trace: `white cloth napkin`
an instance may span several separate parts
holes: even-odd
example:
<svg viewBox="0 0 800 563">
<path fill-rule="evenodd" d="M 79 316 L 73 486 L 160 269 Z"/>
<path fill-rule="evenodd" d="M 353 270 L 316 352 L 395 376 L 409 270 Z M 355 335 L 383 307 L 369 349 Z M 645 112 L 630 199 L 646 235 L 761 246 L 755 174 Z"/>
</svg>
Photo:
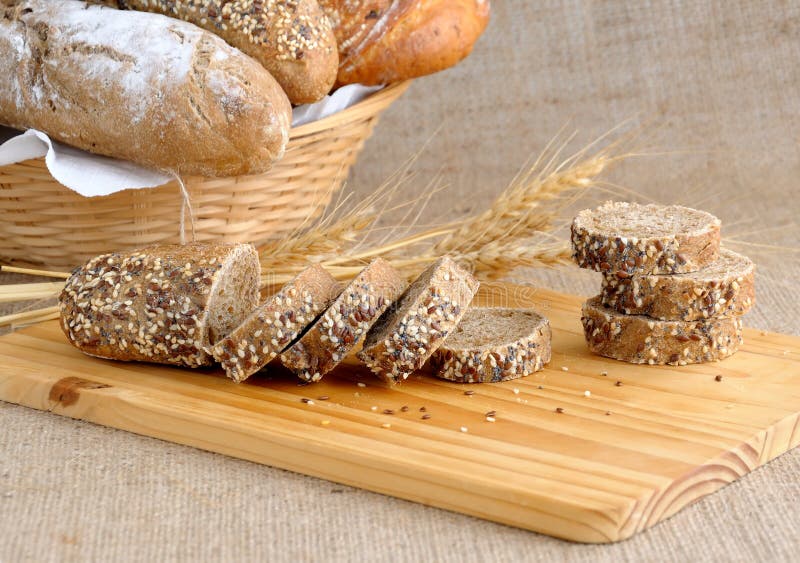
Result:
<svg viewBox="0 0 800 563">
<path fill-rule="evenodd" d="M 30 159 L 43 157 L 50 174 L 61 184 L 85 197 L 104 196 L 127 189 L 138 189 L 155 187 L 165 184 L 173 179 L 170 175 L 126 161 L 97 155 L 52 141 L 45 133 L 32 129 L 21 133 L 15 130 L 0 127 L 0 167 Z M 292 126 L 298 126 L 318 120 L 348 108 L 382 88 L 348 84 L 317 103 L 298 106 L 293 111 Z"/>
</svg>

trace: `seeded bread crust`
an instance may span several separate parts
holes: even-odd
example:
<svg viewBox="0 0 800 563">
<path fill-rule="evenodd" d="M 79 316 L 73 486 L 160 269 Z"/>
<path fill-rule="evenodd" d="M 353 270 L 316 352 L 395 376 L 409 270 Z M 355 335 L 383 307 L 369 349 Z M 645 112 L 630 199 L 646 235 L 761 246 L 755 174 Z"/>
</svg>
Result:
<svg viewBox="0 0 800 563">
<path fill-rule="evenodd" d="M 265 366 L 278 354 L 291 344 L 306 327 L 323 311 L 328 308 L 338 294 L 339 284 L 327 271 L 317 263 L 304 270 L 263 303 L 237 328 L 213 347 L 212 354 L 221 365 L 230 379 L 237 383 L 242 382 Z"/>
<path fill-rule="evenodd" d="M 683 365 L 721 360 L 736 352 L 742 342 L 742 321 L 737 317 L 708 319 L 703 321 L 663 321 L 640 315 L 625 315 L 603 306 L 599 295 L 584 303 L 581 318 L 586 339 L 591 351 L 602 356 L 637 364 L 656 364 Z"/>
<path fill-rule="evenodd" d="M 615 275 L 620 279 L 626 279 L 635 274 L 669 274 L 693 272 L 709 265 L 717 258 L 720 242 L 720 220 L 708 213 L 680 206 L 643 205 L 624 202 L 608 202 L 597 208 L 579 212 L 572 223 L 571 232 L 573 258 L 580 267 Z"/>
<path fill-rule="evenodd" d="M 540 370 L 551 360 L 551 329 L 547 319 L 530 309 L 484 308 L 470 308 L 466 313 L 456 329 L 430 359 L 437 377 L 461 383 L 484 383 L 497 382 L 520 378 Z"/>
<path fill-rule="evenodd" d="M 459 266 L 450 257 L 443 257 L 426 269 L 399 299 L 396 308 L 385 313 L 370 331 L 358 356 L 378 377 L 391 384 L 407 379 L 410 374 L 419 369 L 457 326 L 478 289 L 479 283 L 471 274 Z"/>
<path fill-rule="evenodd" d="M 406 283 L 395 269 L 383 259 L 377 258 L 364 269 L 341 293 L 317 321 L 289 348 L 281 356 L 282 363 L 305 381 L 316 382 L 335 367 L 351 352 L 383 312 L 393 303 L 406 287 Z"/>
<path fill-rule="evenodd" d="M 604 275 L 602 298 L 603 304 L 625 314 L 641 314 L 664 320 L 682 320 L 687 321 L 744 315 L 752 306 L 755 299 L 755 266 L 748 258 L 727 249 L 721 249 L 718 259 L 704 269 L 688 274 L 636 276 L 620 280 L 616 275 Z"/>
<path fill-rule="evenodd" d="M 95 257 L 73 272 L 59 297 L 61 327 L 70 342 L 86 354 L 115 360 L 142 361 L 197 367 L 212 364 L 211 357 L 206 351 L 215 340 L 235 327 L 257 306 L 260 266 L 256 250 L 249 244 L 198 244 L 184 245 L 157 245 L 122 254 L 112 253 Z"/>
</svg>

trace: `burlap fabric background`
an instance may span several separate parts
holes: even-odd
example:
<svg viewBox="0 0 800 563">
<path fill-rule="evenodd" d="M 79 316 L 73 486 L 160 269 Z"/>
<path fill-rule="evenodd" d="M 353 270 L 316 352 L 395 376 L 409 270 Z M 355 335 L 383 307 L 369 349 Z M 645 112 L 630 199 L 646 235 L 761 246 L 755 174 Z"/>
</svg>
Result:
<svg viewBox="0 0 800 563">
<path fill-rule="evenodd" d="M 452 188 L 430 204 L 422 221 L 431 223 L 480 209 L 510 180 L 517 169 L 564 125 L 579 130 L 575 148 L 626 119 L 651 123 L 650 144 L 676 153 L 627 162 L 611 178 L 648 199 L 702 206 L 724 219 L 724 235 L 765 245 L 798 246 L 800 105 L 800 4 L 793 2 L 598 2 L 496 0 L 491 28 L 467 63 L 446 73 L 419 81 L 386 115 L 352 176 L 351 188 L 365 194 L 430 139 L 415 167 L 420 179 L 407 187 L 411 196 L 439 171 Z M 800 452 L 790 453 L 634 539 L 611 546 L 578 545 L 278 470 L 0 403 L 0 560 L 400 560 L 416 561 L 607 560 L 683 561 L 796 559 L 800 461 Z M 800 335 L 800 255 L 759 246 L 738 246 L 756 257 L 760 267 L 758 308 L 748 317 L 751 325 Z M 597 278 L 574 271 L 562 273 L 522 272 L 517 277 L 588 295 L 595 290 Z"/>
</svg>

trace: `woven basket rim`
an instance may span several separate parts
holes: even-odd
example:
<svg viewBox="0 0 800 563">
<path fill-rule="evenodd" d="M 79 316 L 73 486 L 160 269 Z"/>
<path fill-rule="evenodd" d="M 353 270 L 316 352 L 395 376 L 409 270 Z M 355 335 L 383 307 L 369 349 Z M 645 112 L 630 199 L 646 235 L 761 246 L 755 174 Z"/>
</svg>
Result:
<svg viewBox="0 0 800 563">
<path fill-rule="evenodd" d="M 334 128 L 343 122 L 347 122 L 358 117 L 362 113 L 374 113 L 374 106 L 386 106 L 405 92 L 413 80 L 408 80 L 391 84 L 346 109 L 310 123 L 290 128 L 290 138 L 297 138 L 316 133 L 322 130 Z"/>
</svg>

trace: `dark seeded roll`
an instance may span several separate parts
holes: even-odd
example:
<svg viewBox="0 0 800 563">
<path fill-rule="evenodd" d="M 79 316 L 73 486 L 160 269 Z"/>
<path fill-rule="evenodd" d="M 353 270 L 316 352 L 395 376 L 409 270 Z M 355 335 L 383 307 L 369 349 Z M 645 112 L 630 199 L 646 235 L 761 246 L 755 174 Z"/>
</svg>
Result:
<svg viewBox="0 0 800 563">
<path fill-rule="evenodd" d="M 305 381 L 318 381 L 344 359 L 355 347 L 373 324 L 404 290 L 407 284 L 393 267 L 383 259 L 377 258 L 358 275 L 341 293 L 324 313 L 308 330 L 304 335 L 281 355 L 282 363 L 297 374 L 299 378 Z"/>
<path fill-rule="evenodd" d="M 551 359 L 551 332 L 548 320 L 531 309 L 483 308 L 471 308 L 465 314 L 458 326 L 431 358 L 431 365 L 439 378 L 464 383 L 481 383 L 496 382 L 524 377 L 541 369 Z"/>
<path fill-rule="evenodd" d="M 224 368 L 228 377 L 238 383 L 243 381 L 265 366 L 291 343 L 338 295 L 339 283 L 320 265 L 316 264 L 308 267 L 263 303 L 237 328 L 214 346 L 212 352 L 214 357 Z"/>
<path fill-rule="evenodd" d="M 640 315 L 625 315 L 604 306 L 600 297 L 596 296 L 584 303 L 581 318 L 586 339 L 591 351 L 599 355 L 636 364 L 659 364 L 682 365 L 720 360 L 729 356 L 737 351 L 742 342 L 742 322 L 738 317 L 708 319 L 703 321 L 663 321 Z"/>
<path fill-rule="evenodd" d="M 126 253 L 112 253 L 95 257 L 73 272 L 59 298 L 61 325 L 70 342 L 86 354 L 109 359 L 163 363 L 197 367 L 212 364 L 212 358 L 206 351 L 220 338 L 242 322 L 257 305 L 260 268 L 257 252 L 250 244 L 197 244 L 182 245 L 157 245 Z"/>
<path fill-rule="evenodd" d="M 712 264 L 696 272 L 683 274 L 635 276 L 623 279 L 611 274 L 604 275 L 602 298 L 605 305 L 625 314 L 642 314 L 663 320 L 699 320 L 711 318 L 744 315 L 752 306 L 755 299 L 755 266 L 748 258 L 726 249 L 720 249 L 719 257 Z"/>
<path fill-rule="evenodd" d="M 636 274 L 669 274 L 693 272 L 709 265 L 717 258 L 720 242 L 720 220 L 708 213 L 680 206 L 643 205 L 623 202 L 608 202 L 595 209 L 581 211 L 574 220 L 571 229 L 571 239 L 573 250 L 573 258 L 580 267 L 598 271 L 624 279 Z"/>
<path fill-rule="evenodd" d="M 421 367 L 457 326 L 478 288 L 479 284 L 470 273 L 460 267 L 450 257 L 443 257 L 426 269 L 399 298 L 396 308 L 386 312 L 369 332 L 359 357 L 377 376 L 387 382 L 394 383 L 404 380 L 412 373 Z"/>
</svg>

